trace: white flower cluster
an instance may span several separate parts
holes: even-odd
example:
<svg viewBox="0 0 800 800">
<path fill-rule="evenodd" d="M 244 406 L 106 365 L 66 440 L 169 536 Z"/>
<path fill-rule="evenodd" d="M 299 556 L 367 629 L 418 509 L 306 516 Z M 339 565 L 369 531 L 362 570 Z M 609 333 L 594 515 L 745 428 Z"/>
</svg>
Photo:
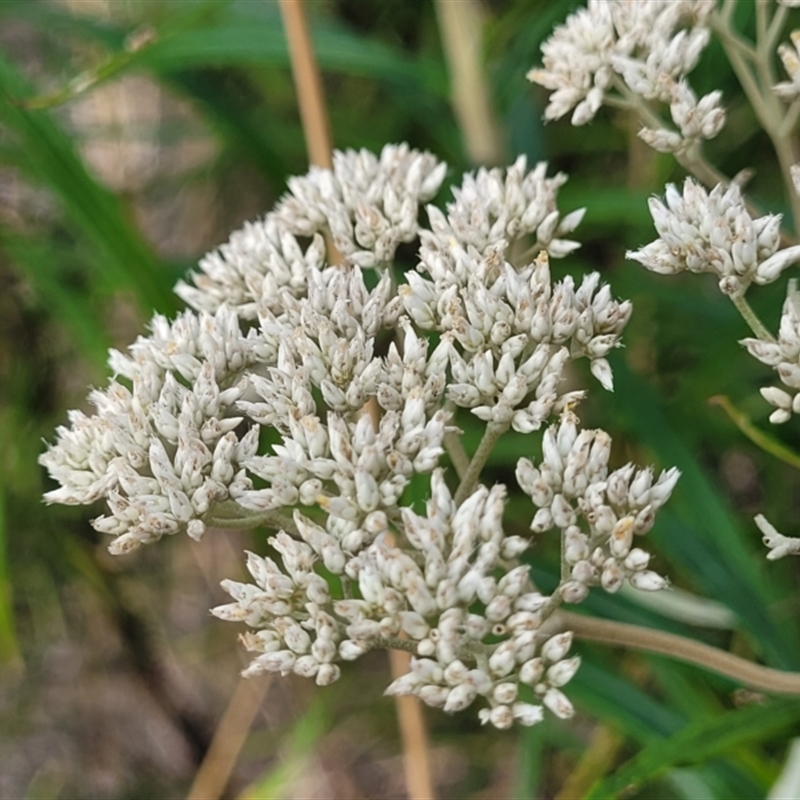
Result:
<svg viewBox="0 0 800 800">
<path fill-rule="evenodd" d="M 112 350 L 109 365 L 131 385 L 114 380 L 106 391 L 93 391 L 88 398 L 97 411 L 90 417 L 77 410 L 69 413 L 71 428 L 58 428 L 59 442 L 39 458 L 61 487 L 45 494 L 47 503 L 90 504 L 101 498 L 107 499 L 109 513 L 92 521 L 96 530 L 116 536 L 109 549 L 118 554 L 185 529 L 194 539 L 205 533 L 205 515 L 249 483 L 242 464 L 256 453 L 258 442 L 258 428 L 243 429 L 235 405 L 245 388 L 238 380 L 245 369 L 274 358 L 278 340 L 254 329 L 242 334 L 235 312 L 223 306 L 214 314 L 185 312 L 172 325 L 158 315 L 153 321 L 151 338 L 141 338 L 132 346 L 130 358 Z"/>
<path fill-rule="evenodd" d="M 526 538 L 504 535 L 502 522 L 505 489 L 481 487 L 457 507 L 439 469 L 434 472 L 425 516 L 400 508 L 404 547 L 398 547 L 393 534 L 384 529 L 370 545 L 348 558 L 336 537 L 296 512 L 295 520 L 302 539 L 300 543 L 281 533 L 270 542 L 281 555 L 285 572 L 273 561 L 250 554 L 247 563 L 256 585 L 226 581 L 224 587 L 237 601 L 212 610 L 220 618 L 245 621 L 259 631 L 244 635 L 247 648 L 258 653 L 246 674 L 268 671 L 294 672 L 327 685 L 339 675 L 335 660 L 351 660 L 400 636 L 415 649 L 410 672 L 390 684 L 387 694 L 417 694 L 429 705 L 453 712 L 465 709 L 480 695 L 487 703 L 480 717 L 500 728 L 509 728 L 515 719 L 529 725 L 541 720 L 542 706 L 518 699 L 519 683 L 527 684 L 557 716 L 570 717 L 573 709 L 559 688 L 569 681 L 578 668 L 579 658 L 566 658 L 572 635 L 547 636 L 539 631 L 547 598 L 532 589 L 526 566 L 501 569 L 516 559 L 530 544 Z M 331 601 L 327 584 L 313 569 L 315 560 L 339 578 L 345 599 Z"/>
<path fill-rule="evenodd" d="M 655 591 L 667 587 L 666 579 L 647 569 L 651 555 L 634 545 L 634 537 L 646 534 L 654 524 L 656 512 L 669 498 L 680 474 L 676 468 L 665 470 L 654 482 L 651 468 L 639 470 L 630 463 L 610 473 L 608 467 L 611 443 L 610 437 L 602 430 L 578 430 L 573 415 L 565 414 L 558 425 L 548 428 L 543 437 L 543 461 L 537 469 L 529 459 L 520 459 L 517 468 L 517 478 L 520 486 L 538 509 L 530 526 L 534 533 L 541 534 L 555 528 L 562 534 L 564 566 L 572 569 L 569 578 L 560 585 L 559 592 L 564 600 L 571 603 L 581 602 L 587 595 L 590 586 L 600 585 L 608 592 L 617 592 L 626 580 L 638 590 Z M 583 518 L 585 531 L 578 525 Z"/>
<path fill-rule="evenodd" d="M 436 193 L 445 175 L 446 165 L 437 161 L 431 154 L 414 151 L 404 145 L 384 148 L 379 159 L 366 150 L 333 153 L 333 170 L 312 167 L 307 176 L 289 179 L 290 194 L 277 205 L 276 215 L 294 235 L 311 236 L 322 230 L 329 232 L 337 249 L 348 263 L 369 268 L 392 260 L 398 244 L 416 239 L 418 229 L 417 220 L 419 204 L 430 200 Z"/>
<path fill-rule="evenodd" d="M 791 33 L 792 47 L 786 44 L 779 45 L 778 54 L 790 80 L 778 83 L 773 88 L 776 95 L 785 101 L 791 103 L 800 98 L 800 31 L 796 30 Z"/>
<path fill-rule="evenodd" d="M 664 274 L 675 274 L 682 271 L 714 273 L 718 278 L 720 290 L 727 295 L 742 294 L 751 283 L 768 284 L 776 280 L 785 268 L 800 260 L 800 247 L 790 247 L 779 251 L 781 214 L 753 218 L 747 209 L 738 184 L 726 186 L 719 184 L 709 192 L 690 178 L 685 181 L 682 195 L 672 183 L 666 187 L 665 203 L 657 198 L 650 199 L 649 206 L 659 238 L 638 250 L 627 253 L 627 257 L 638 261 L 652 271 Z"/>
<path fill-rule="evenodd" d="M 596 378 L 609 390 L 613 382 L 606 354 L 617 345 L 632 310 L 629 302 L 617 302 L 596 275 L 552 283 L 546 249 L 563 256 L 578 245 L 564 238 L 578 223 L 583 211 L 561 216 L 555 198 L 565 176 L 545 177 L 545 164 L 528 171 L 522 158 L 508 170 L 484 170 L 466 177 L 445 213 L 429 206 L 430 227 L 418 229 L 418 203 L 436 193 L 445 168 L 430 155 L 391 145 L 378 158 L 364 152 L 336 154 L 334 170 L 312 169 L 261 223 L 249 225 L 203 261 L 192 285 L 181 284 L 178 291 L 194 308 L 170 323 L 158 316 L 126 354 L 112 352 L 110 363 L 117 376 L 106 391 L 92 392 L 95 415 L 73 414 L 41 461 L 61 486 L 46 495 L 48 502 L 91 503 L 105 498 L 109 510 L 92 524 L 115 537 L 110 549 L 118 554 L 182 530 L 197 539 L 209 528 L 265 526 L 273 530 L 271 557 L 247 556 L 253 583 L 224 582 L 235 602 L 214 610 L 216 616 L 249 624 L 244 644 L 257 655 L 246 672 L 295 672 L 327 685 L 339 678 L 339 664 L 377 647 L 403 647 L 416 653 L 410 673 L 394 682 L 388 692 L 416 694 L 429 704 L 454 712 L 482 697 L 481 719 L 500 728 L 538 722 L 545 707 L 564 718 L 573 711 L 561 689 L 578 669 L 578 658 L 567 658 L 571 636 L 547 634 L 541 625 L 561 602 L 581 600 L 590 584 L 614 591 L 623 577 L 644 590 L 664 585 L 630 537 L 647 531 L 678 477 L 673 469 L 653 483 L 651 471 L 607 470 L 609 437 L 598 430 L 579 433 L 570 410 L 583 393 L 562 391 L 565 364 L 586 357 Z M 538 507 L 533 530 L 561 529 L 573 575 L 550 598 L 538 593 L 520 559 L 530 540 L 504 532 L 505 487 L 482 487 L 479 475 L 489 448 L 479 448 L 463 470 L 461 487 L 452 494 L 439 461 L 460 433 L 452 419 L 461 407 L 487 423 L 485 441 L 493 442 L 508 428 L 528 434 L 559 412 L 565 419 L 545 434 L 544 462 L 539 470 L 521 461 L 519 482 Z M 404 273 L 389 264 L 397 244 L 417 235 L 421 243 L 419 268 Z M 431 482 L 426 515 L 413 513 L 404 496 L 414 475 Z M 332 238 L 344 262 L 328 265 L 323 236 Z M 528 248 L 519 265 L 509 259 L 515 239 Z"/>
<path fill-rule="evenodd" d="M 778 532 L 764 516 L 759 514 L 754 518 L 756 523 L 763 535 L 763 542 L 769 549 L 767 559 L 772 560 L 776 560 L 784 557 L 788 555 L 800 555 L 800 538 L 788 537 Z"/>
<path fill-rule="evenodd" d="M 766 341 L 755 338 L 747 338 L 741 342 L 753 356 L 763 363 L 773 367 L 778 373 L 784 385 L 790 391 L 777 387 L 768 387 L 760 389 L 762 396 L 777 409 L 770 415 L 770 422 L 777 424 L 788 421 L 792 414 L 800 414 L 800 296 L 794 281 L 790 281 L 789 289 L 783 308 L 777 341 Z"/>
<path fill-rule="evenodd" d="M 651 110 L 659 104 L 667 104 L 676 130 L 662 126 L 643 129 L 639 134 L 649 145 L 662 152 L 682 153 L 701 140 L 714 138 L 725 124 L 725 113 L 720 106 L 721 92 L 712 92 L 698 99 L 685 77 L 695 66 L 709 39 L 706 23 L 715 6 L 715 0 L 648 0 L 642 3 L 623 0 L 589 0 L 588 7 L 572 14 L 542 46 L 543 67 L 530 70 L 527 78 L 553 92 L 545 112 L 545 119 L 555 120 L 572 111 L 572 125 L 582 125 L 590 121 L 604 103 L 646 104 Z"/>
</svg>

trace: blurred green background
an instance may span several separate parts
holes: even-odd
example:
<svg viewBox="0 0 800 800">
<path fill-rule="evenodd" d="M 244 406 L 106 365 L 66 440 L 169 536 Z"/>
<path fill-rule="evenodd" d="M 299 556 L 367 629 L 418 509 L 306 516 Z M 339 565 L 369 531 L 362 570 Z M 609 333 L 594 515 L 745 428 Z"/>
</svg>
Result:
<svg viewBox="0 0 800 800">
<path fill-rule="evenodd" d="M 179 277 L 244 221 L 262 215 L 283 192 L 286 178 L 308 168 L 279 10 L 268 0 L 1 0 L 0 19 L 0 798 L 162 798 L 187 796 L 246 662 L 233 627 L 208 618 L 208 607 L 226 600 L 218 581 L 242 575 L 242 549 L 264 549 L 264 532 L 211 535 L 199 544 L 176 539 L 114 559 L 88 522 L 98 509 L 44 507 L 39 498 L 50 485 L 36 458 L 71 408 L 86 409 L 86 386 L 104 386 L 106 351 L 133 341 L 154 310 L 172 315 L 180 306 L 170 289 Z M 631 119 L 604 110 L 587 129 L 540 122 L 546 97 L 524 80 L 544 38 L 574 7 L 572 0 L 494 0 L 485 3 L 484 64 L 505 156 L 546 160 L 572 177 L 559 196 L 562 212 L 586 205 L 579 253 L 554 265 L 554 276 L 600 270 L 617 295 L 635 301 L 624 350 L 615 354 L 616 392 L 606 395 L 595 383 L 580 416 L 585 426 L 603 426 L 615 436 L 615 460 L 681 467 L 683 479 L 651 535 L 657 566 L 679 587 L 718 601 L 733 627 L 689 626 L 627 597 L 594 596 L 585 606 L 598 614 L 683 632 L 777 667 L 800 670 L 798 569 L 793 562 L 767 563 L 751 516 L 762 511 L 786 534 L 797 534 L 798 473 L 755 448 L 709 398 L 722 393 L 764 430 L 769 409 L 757 392 L 772 376 L 736 344 L 749 331 L 710 279 L 654 277 L 623 256 L 653 238 L 646 197 L 684 176 L 672 161 L 641 146 Z M 437 786 L 445 798 L 562 797 L 612 795 L 634 782 L 634 798 L 763 798 L 781 770 L 791 736 L 800 734 L 800 706 L 740 692 L 728 681 L 664 659 L 580 644 L 584 665 L 570 687 L 580 713 L 570 724 L 552 720 L 513 734 L 481 729 L 473 715 L 429 714 Z M 318 0 L 308 5 L 337 147 L 378 148 L 396 140 L 432 150 L 451 165 L 450 183 L 471 166 L 452 106 L 436 10 L 431 0 Z M 222 797 L 403 797 L 404 789 L 394 705 L 380 695 L 388 680 L 385 654 L 375 654 L 350 667 L 327 692 L 294 680 L 273 680 Z M 753 166 L 752 195 L 762 208 L 780 212 L 785 201 L 770 153 L 718 48 L 711 46 L 692 77 L 696 90 L 723 89 L 730 122 L 710 154 L 728 175 Z M 538 436 L 503 438 L 490 464 L 489 479 L 511 481 L 516 458 L 537 453 Z M 775 286 L 756 291 L 751 301 L 770 327 L 776 328 L 784 289 Z M 534 550 L 533 573 L 543 588 L 555 583 L 558 553 L 544 542 Z M 524 528 L 531 513 L 512 497 L 507 524 Z M 771 431 L 789 446 L 800 449 L 796 424 Z M 752 4 L 741 3 L 738 23 L 747 31 Z"/>
</svg>

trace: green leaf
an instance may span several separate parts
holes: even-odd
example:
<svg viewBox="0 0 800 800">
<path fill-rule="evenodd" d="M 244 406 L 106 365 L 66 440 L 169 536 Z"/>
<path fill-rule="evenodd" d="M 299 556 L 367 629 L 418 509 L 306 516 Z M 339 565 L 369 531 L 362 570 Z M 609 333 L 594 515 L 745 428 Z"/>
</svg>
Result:
<svg viewBox="0 0 800 800">
<path fill-rule="evenodd" d="M 741 432 L 751 440 L 756 446 L 794 468 L 800 469 L 800 454 L 783 444 L 779 439 L 755 426 L 749 416 L 736 407 L 728 397 L 723 395 L 718 395 L 708 399 L 709 404 L 721 406 L 725 412 Z"/>
<path fill-rule="evenodd" d="M 656 394 L 646 382 L 634 374 L 617 353 L 612 358 L 615 380 L 614 413 L 617 425 L 632 434 L 639 442 L 655 451 L 664 465 L 675 465 L 681 470 L 682 476 L 668 505 L 660 511 L 658 521 L 651 535 L 670 558 L 686 567 L 705 594 L 725 603 L 735 612 L 752 636 L 762 646 L 765 657 L 778 667 L 793 668 L 800 662 L 797 634 L 784 626 L 778 626 L 768 611 L 775 598 L 775 593 L 753 553 L 755 545 L 760 547 L 760 537 L 755 533 L 748 537 L 725 500 L 713 486 L 698 462 L 696 455 L 687 448 L 680 437 L 680 428 L 667 417 Z"/>
<path fill-rule="evenodd" d="M 14 134 L 18 148 L 25 152 L 27 163 L 35 178 L 58 196 L 68 220 L 77 236 L 85 238 L 95 246 L 101 255 L 102 269 L 97 275 L 109 286 L 132 289 L 144 309 L 171 312 L 177 308 L 177 301 L 170 289 L 170 278 L 149 246 L 130 222 L 118 199 L 90 176 L 67 134 L 46 112 L 22 109 L 19 102 L 30 94 L 29 88 L 13 66 L 0 55 L 0 121 Z"/>
<path fill-rule="evenodd" d="M 70 256 L 74 259 L 74 254 L 58 250 L 51 240 L 42 238 L 32 239 L 14 234 L 0 227 L 0 245 L 9 255 L 17 268 L 25 274 L 39 296 L 41 302 L 58 321 L 71 331 L 82 353 L 100 364 L 105 365 L 110 340 L 92 297 L 83 286 L 75 286 L 65 276 L 64 266 Z"/>
<path fill-rule="evenodd" d="M 7 559 L 6 530 L 6 520 L 5 493 L 0 488 L 0 664 L 7 665 L 19 657 L 19 646 L 15 632 L 12 599 L 12 590 Z"/>
<path fill-rule="evenodd" d="M 307 767 L 306 763 L 321 738 L 331 726 L 332 720 L 324 699 L 318 696 L 298 720 L 291 732 L 284 736 L 280 763 L 255 780 L 246 790 L 239 795 L 240 800 L 275 800 L 284 796 L 284 787 Z"/>
<path fill-rule="evenodd" d="M 671 767 L 696 764 L 721 755 L 740 745 L 774 736 L 800 720 L 800 700 L 782 701 L 762 706 L 752 706 L 725 713 L 708 720 L 693 722 L 667 740 L 653 743 L 621 767 L 612 775 L 598 782 L 589 793 L 586 800 L 615 797 L 628 788 L 644 784 L 661 776 Z"/>
</svg>

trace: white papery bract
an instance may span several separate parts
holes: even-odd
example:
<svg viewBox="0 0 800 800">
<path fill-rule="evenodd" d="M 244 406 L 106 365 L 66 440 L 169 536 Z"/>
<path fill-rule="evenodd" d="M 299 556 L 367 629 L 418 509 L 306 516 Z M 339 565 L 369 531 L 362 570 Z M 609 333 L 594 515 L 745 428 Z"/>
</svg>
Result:
<svg viewBox="0 0 800 800">
<path fill-rule="evenodd" d="M 243 644 L 256 655 L 244 674 L 293 672 L 325 685 L 338 680 L 341 664 L 377 647 L 400 646 L 415 650 L 411 670 L 388 688 L 389 694 L 412 694 L 451 713 L 480 701 L 480 720 L 499 728 L 537 723 L 546 709 L 565 719 L 573 708 L 561 690 L 578 668 L 579 658 L 567 656 L 572 636 L 540 627 L 561 601 L 596 582 L 613 592 L 620 576 L 647 590 L 663 585 L 628 535 L 647 531 L 678 476 L 673 469 L 654 482 L 650 471 L 607 470 L 609 437 L 598 430 L 578 434 L 572 410 L 584 392 L 562 385 L 567 364 L 584 357 L 605 389 L 613 388 L 608 353 L 617 346 L 631 313 L 630 302 L 616 300 L 597 274 L 552 281 L 548 256 L 564 257 L 578 245 L 569 238 L 584 210 L 561 215 L 556 195 L 566 176 L 547 177 L 545 163 L 528 170 L 524 157 L 507 170 L 482 170 L 466 177 L 444 212 L 428 205 L 429 227 L 418 228 L 419 207 L 437 192 L 446 168 L 432 156 L 402 145 L 385 147 L 378 158 L 364 151 L 335 154 L 333 170 L 316 169 L 289 181 L 290 193 L 260 222 L 249 224 L 200 262 L 199 271 L 176 289 L 192 308 L 171 322 L 158 315 L 127 352 L 111 352 L 112 383 L 90 395 L 95 414 L 74 411 L 41 461 L 60 485 L 45 496 L 46 501 L 85 505 L 104 499 L 108 510 L 92 522 L 97 530 L 114 536 L 110 549 L 117 554 L 181 531 L 197 539 L 209 528 L 268 526 L 271 555 L 247 554 L 251 582 L 224 581 L 233 602 L 214 609 L 215 616 L 249 625 Z M 487 434 L 534 431 L 561 413 L 561 427 L 547 429 L 542 468 L 521 461 L 519 483 L 538 509 L 533 530 L 562 529 L 574 575 L 550 597 L 537 591 L 521 558 L 531 541 L 503 527 L 506 487 L 469 483 L 463 494 L 451 492 L 440 461 L 461 432 L 454 422 L 463 408 L 487 424 Z M 391 263 L 399 243 L 420 240 L 418 269 L 396 270 Z M 412 511 L 408 491 L 413 479 L 416 492 L 430 484 L 425 514 Z M 329 263 L 324 237 L 338 249 L 337 263 Z"/>
<path fill-rule="evenodd" d="M 720 184 L 709 192 L 691 179 L 686 179 L 682 195 L 673 184 L 667 185 L 665 203 L 656 197 L 650 200 L 649 207 L 659 238 L 638 250 L 626 253 L 628 258 L 638 261 L 651 271 L 666 274 L 674 274 L 684 271 L 699 273 L 707 272 L 717 275 L 721 292 L 730 295 L 741 293 L 752 283 L 766 284 L 775 280 L 785 268 L 800 260 L 800 246 L 779 250 L 781 215 L 767 215 L 753 219 L 746 206 L 739 187 L 734 183 L 726 187 Z"/>
<path fill-rule="evenodd" d="M 724 125 L 725 115 L 719 104 L 720 96 L 718 91 L 697 99 L 684 78 L 695 66 L 709 39 L 706 22 L 715 5 L 714 0 L 589 0 L 587 7 L 572 14 L 542 46 L 543 66 L 528 72 L 528 79 L 552 91 L 545 113 L 546 120 L 555 120 L 572 111 L 571 124 L 582 125 L 592 120 L 609 95 L 630 104 L 630 96 L 637 96 L 645 103 L 668 103 L 677 131 L 643 129 L 640 135 L 650 145 L 664 152 L 687 151 L 696 141 L 715 137 Z"/>
</svg>

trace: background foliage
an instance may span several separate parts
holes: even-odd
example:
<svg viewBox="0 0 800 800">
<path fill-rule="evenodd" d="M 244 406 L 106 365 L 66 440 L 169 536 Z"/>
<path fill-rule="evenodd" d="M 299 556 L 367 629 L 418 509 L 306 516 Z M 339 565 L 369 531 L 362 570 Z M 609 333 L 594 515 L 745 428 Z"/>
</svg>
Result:
<svg viewBox="0 0 800 800">
<path fill-rule="evenodd" d="M 0 719 L 0 797 L 185 797 L 237 683 L 243 658 L 230 627 L 208 620 L 208 607 L 224 599 L 217 582 L 242 574 L 241 550 L 264 548 L 264 532 L 211 535 L 198 545 L 181 539 L 112 559 L 88 522 L 92 511 L 40 505 L 47 480 L 35 459 L 70 407 L 85 407 L 86 385 L 103 385 L 106 349 L 132 341 L 154 309 L 171 315 L 179 306 L 170 289 L 178 277 L 245 220 L 262 214 L 283 191 L 287 175 L 306 172 L 306 159 L 278 8 L 266 0 L 75 1 L 5 0 L 0 4 Z M 666 280 L 624 260 L 624 251 L 652 239 L 646 197 L 683 177 L 672 161 L 641 146 L 630 119 L 606 113 L 586 129 L 540 124 L 544 98 L 524 80 L 542 41 L 573 7 L 571 0 L 494 0 L 486 5 L 486 68 L 508 159 L 522 153 L 570 173 L 560 204 L 564 211 L 587 205 L 580 252 L 555 267 L 557 275 L 599 269 L 618 296 L 634 299 L 634 315 L 615 363 L 616 393 L 593 392 L 581 412 L 584 425 L 606 427 L 615 438 L 617 459 L 679 466 L 684 476 L 654 531 L 660 559 L 677 586 L 721 603 L 699 628 L 674 620 L 625 596 L 599 596 L 586 603 L 594 613 L 683 632 L 778 667 L 800 669 L 799 600 L 796 563 L 767 563 L 751 517 L 762 510 L 791 535 L 798 476 L 746 440 L 710 396 L 723 394 L 764 429 L 769 409 L 756 392 L 770 372 L 740 350 L 745 324 L 712 284 L 688 275 Z M 630 786 L 627 797 L 764 797 L 780 771 L 800 706 L 735 692 L 729 682 L 667 660 L 583 645 L 584 664 L 571 687 L 580 713 L 570 725 L 550 720 L 516 735 L 484 730 L 472 719 L 430 713 L 437 781 L 442 797 L 610 797 Z M 309 5 L 337 147 L 369 147 L 404 140 L 448 160 L 453 182 L 469 166 L 451 104 L 435 9 L 430 0 L 322 0 Z M 224 794 L 230 797 L 390 797 L 404 794 L 393 704 L 379 697 L 387 669 L 384 655 L 375 654 L 326 692 L 292 680 L 273 681 Z M 712 155 L 729 174 L 754 166 L 753 197 L 764 209 L 779 210 L 784 202 L 769 154 L 719 51 L 711 47 L 694 74 L 698 89 L 722 88 L 731 119 Z M 507 436 L 492 459 L 492 476 L 503 481 L 520 455 L 535 452 L 536 438 Z M 543 544 L 535 550 L 534 576 L 544 588 L 553 583 L 558 555 Z M 783 288 L 769 287 L 752 298 L 763 320 L 777 321 Z M 785 443 L 800 448 L 799 432 L 788 427 L 776 432 Z M 732 630 L 709 624 L 721 616 L 733 618 Z M 750 3 L 738 11 L 746 30 Z"/>
</svg>

